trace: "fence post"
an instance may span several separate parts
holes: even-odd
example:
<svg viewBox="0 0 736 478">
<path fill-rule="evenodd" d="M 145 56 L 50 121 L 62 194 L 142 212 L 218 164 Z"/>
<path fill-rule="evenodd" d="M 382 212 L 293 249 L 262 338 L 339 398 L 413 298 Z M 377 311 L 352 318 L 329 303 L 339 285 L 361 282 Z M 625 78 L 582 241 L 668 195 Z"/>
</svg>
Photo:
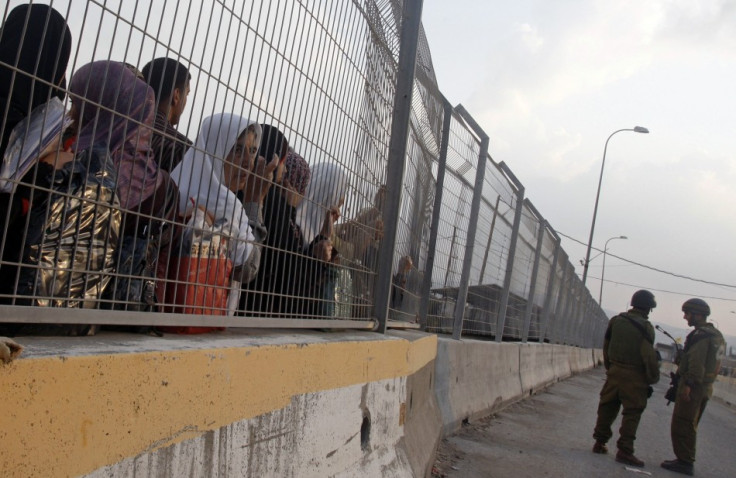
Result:
<svg viewBox="0 0 736 478">
<path fill-rule="evenodd" d="M 488 160 L 488 154 L 489 138 L 461 104 L 455 108 L 458 113 L 471 128 L 480 139 L 480 150 L 478 161 L 469 221 L 463 265 L 454 314 L 453 331 L 453 338 L 457 340 L 461 338 L 464 314 L 468 291 L 470 271 L 472 264 L 473 254 L 477 229 L 477 218 L 479 213 L 485 175 L 486 164 Z"/>
<path fill-rule="evenodd" d="M 453 110 L 451 104 L 443 97 L 443 103 L 444 115 L 438 163 L 438 169 L 433 208 L 427 259 L 421 292 L 421 296 L 419 310 L 420 325 L 422 330 L 426 330 L 429 305 L 429 299 L 431 292 L 433 270 L 442 201 L 449 137 Z"/>
<path fill-rule="evenodd" d="M 589 348 L 592 348 L 593 344 L 593 338 L 595 331 L 595 326 L 597 319 L 597 303 L 591 297 L 591 306 L 589 309 L 589 314 L 587 318 L 588 322 L 586 341 Z"/>
<path fill-rule="evenodd" d="M 585 294 L 587 290 L 584 286 L 580 290 L 580 294 L 575 313 L 575 319 L 571 331 L 571 345 L 580 346 L 580 335 L 583 323 L 584 314 L 588 304 L 587 298 Z"/>
<path fill-rule="evenodd" d="M 555 321 L 549 334 L 550 338 L 550 343 L 556 343 L 558 339 L 558 335 L 559 325 L 562 319 L 563 308 L 563 304 L 565 297 L 565 291 L 567 279 L 567 269 L 568 271 L 566 260 L 563 260 L 562 271 L 557 297 L 555 312 Z"/>
<path fill-rule="evenodd" d="M 571 298 L 569 310 L 568 314 L 567 314 L 569 318 L 565 328 L 564 340 L 566 345 L 572 345 L 572 341 L 573 341 L 571 337 L 573 328 L 576 321 L 577 314 L 577 310 L 579 303 L 578 291 L 579 287 L 578 282 L 580 281 L 575 280 L 572 285 L 571 292 Z"/>
<path fill-rule="evenodd" d="M 528 340 L 532 314 L 534 306 L 534 297 L 536 290 L 537 277 L 538 273 L 541 254 L 545 232 L 545 226 L 546 222 L 538 211 L 528 199 L 524 199 L 524 202 L 533 213 L 539 222 L 538 235 L 529 291 L 525 312 L 522 336 L 522 342 L 526 343 Z"/>
<path fill-rule="evenodd" d="M 577 329 L 576 340 L 576 345 L 583 347 L 586 342 L 586 338 L 587 318 L 591 309 L 591 300 L 592 298 L 588 292 L 587 288 L 582 290 L 585 298 L 581 305 L 580 311 L 580 315 Z"/>
<path fill-rule="evenodd" d="M 401 18 L 400 46 L 396 88 L 392 118 L 387 171 L 387 194 L 383 211 L 384 235 L 379 248 L 379 259 L 374 310 L 378 322 L 377 331 L 385 334 L 392 286 L 393 258 L 397 233 L 406 156 L 418 43 L 423 0 L 404 0 Z"/>
<path fill-rule="evenodd" d="M 555 331 L 556 342 L 561 344 L 564 343 L 564 337 L 565 331 L 568 321 L 569 314 L 568 312 L 571 299 L 571 290 L 573 279 L 570 274 L 571 265 L 566 263 L 565 270 L 566 280 L 564 284 L 564 288 L 561 292 L 563 298 L 559 318 L 559 322 Z M 574 271 L 573 269 L 572 275 L 574 275 Z"/>
<path fill-rule="evenodd" d="M 596 316 L 595 321 L 595 329 L 593 333 L 593 347 L 598 347 L 602 345 L 602 340 L 607 324 L 608 318 L 604 311 L 600 309 Z"/>
<path fill-rule="evenodd" d="M 567 339 L 568 345 L 576 345 L 576 333 L 578 328 L 578 324 L 580 316 L 580 311 L 584 300 L 583 295 L 584 286 L 583 286 L 581 281 L 575 281 L 575 292 L 573 296 L 573 300 L 571 314 L 571 319 L 567 331 Z"/>
<path fill-rule="evenodd" d="M 486 265 L 487 267 L 488 257 L 489 253 L 492 242 L 493 235 L 495 228 L 501 196 L 498 195 L 493 213 L 493 217 L 491 223 L 490 230 L 482 264 L 480 274 L 480 283 L 483 284 L 485 275 Z"/>
<path fill-rule="evenodd" d="M 509 249 L 504 282 L 504 287 L 502 293 L 502 297 L 497 317 L 495 339 L 496 342 L 502 342 L 508 304 L 514 264 L 516 247 L 518 238 L 521 219 L 524 196 L 524 187 L 505 163 L 501 162 L 499 166 L 516 188 L 516 204 L 515 213 Z"/>
<path fill-rule="evenodd" d="M 591 309 L 591 297 L 588 295 L 585 299 L 583 307 L 581 309 L 581 316 L 579 325 L 578 330 L 577 339 L 578 345 L 582 347 L 585 346 L 587 339 L 587 331 L 588 323 L 587 318 L 589 317 L 589 313 Z"/>
<path fill-rule="evenodd" d="M 544 342 L 549 322 L 551 303 L 555 285 L 555 281 L 557 276 L 556 269 L 557 271 L 558 258 L 561 251 L 560 243 L 561 239 L 545 220 L 546 230 L 547 228 L 555 239 L 555 247 L 553 255 L 553 260 L 551 268 L 550 276 L 547 287 L 542 317 L 540 321 L 540 343 Z"/>
<path fill-rule="evenodd" d="M 608 325 L 610 318 L 604 314 L 601 313 L 602 317 L 599 321 L 599 328 L 597 336 L 597 345 L 602 348 L 604 340 L 604 335 Z"/>
</svg>

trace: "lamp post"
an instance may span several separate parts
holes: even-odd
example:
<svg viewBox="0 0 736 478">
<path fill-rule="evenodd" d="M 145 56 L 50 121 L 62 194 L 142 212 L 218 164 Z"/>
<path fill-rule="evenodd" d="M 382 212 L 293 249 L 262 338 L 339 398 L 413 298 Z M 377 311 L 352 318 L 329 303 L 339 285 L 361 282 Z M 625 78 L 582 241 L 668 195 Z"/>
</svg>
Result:
<svg viewBox="0 0 736 478">
<path fill-rule="evenodd" d="M 624 239 L 624 240 L 628 239 L 627 236 L 620 235 L 622 236 L 618 236 L 610 238 L 605 242 L 603 253 L 603 262 L 600 281 L 601 281 L 600 287 L 599 300 L 599 304 L 602 308 L 602 298 L 604 278 L 605 268 L 605 264 L 607 248 L 608 243 L 612 240 L 619 239 Z"/>
<path fill-rule="evenodd" d="M 607 146 L 611 137 L 620 132 L 625 131 L 631 131 L 639 133 L 649 133 L 648 129 L 637 125 L 636 127 L 616 130 L 609 136 L 605 143 L 602 163 L 596 197 L 588 244 L 587 245 L 586 258 L 585 258 L 583 275 L 582 280 L 584 286 L 586 282 L 588 269 L 593 238 L 598 205 L 606 156 Z"/>
</svg>

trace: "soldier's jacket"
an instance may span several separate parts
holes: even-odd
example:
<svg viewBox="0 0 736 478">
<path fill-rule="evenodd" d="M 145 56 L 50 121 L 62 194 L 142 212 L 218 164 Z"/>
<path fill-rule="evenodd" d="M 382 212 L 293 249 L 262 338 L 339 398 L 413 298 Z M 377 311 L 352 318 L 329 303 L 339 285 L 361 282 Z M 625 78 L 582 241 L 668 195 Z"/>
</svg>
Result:
<svg viewBox="0 0 736 478">
<path fill-rule="evenodd" d="M 721 333 L 710 322 L 697 327 L 687 336 L 682 357 L 677 371 L 681 378 L 680 383 L 684 383 L 690 386 L 697 386 L 703 384 L 708 385 L 714 382 L 722 359 L 725 353 L 725 341 Z"/>
<path fill-rule="evenodd" d="M 659 377 L 659 368 L 656 353 L 653 346 L 655 334 L 653 326 L 643 314 L 635 309 L 631 309 L 627 312 L 617 315 L 610 320 L 606 331 L 603 350 L 604 358 L 604 364 L 607 370 L 613 366 L 636 370 L 641 373 L 648 384 L 658 383 Z M 631 322 L 636 322 L 638 326 Z"/>
</svg>

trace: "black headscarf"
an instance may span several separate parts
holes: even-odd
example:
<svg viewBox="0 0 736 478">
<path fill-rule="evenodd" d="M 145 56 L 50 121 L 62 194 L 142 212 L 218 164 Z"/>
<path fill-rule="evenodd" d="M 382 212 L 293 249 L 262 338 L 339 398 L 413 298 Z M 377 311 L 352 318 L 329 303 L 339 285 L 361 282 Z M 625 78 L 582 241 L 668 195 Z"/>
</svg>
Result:
<svg viewBox="0 0 736 478">
<path fill-rule="evenodd" d="M 283 133 L 278 128 L 265 124 L 261 124 L 262 135 L 257 157 L 263 156 L 268 164 L 273 158 L 274 153 L 281 159 L 285 158 L 289 146 L 288 141 Z"/>
<path fill-rule="evenodd" d="M 0 124 L 3 128 L 0 149 L 0 158 L 4 153 L 10 133 L 16 124 L 29 115 L 34 108 L 46 102 L 54 96 L 64 99 L 64 90 L 47 84 L 59 85 L 63 79 L 70 56 L 72 39 L 70 31 L 63 16 L 47 4 L 20 5 L 10 12 L 0 31 Z M 36 77 L 45 81 L 35 81 Z"/>
</svg>

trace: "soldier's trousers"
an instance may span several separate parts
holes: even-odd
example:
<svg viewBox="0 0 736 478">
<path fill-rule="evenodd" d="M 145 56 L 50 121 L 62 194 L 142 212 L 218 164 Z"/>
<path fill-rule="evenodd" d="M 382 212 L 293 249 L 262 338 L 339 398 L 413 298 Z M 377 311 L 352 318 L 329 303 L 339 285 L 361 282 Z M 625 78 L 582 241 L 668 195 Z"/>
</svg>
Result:
<svg viewBox="0 0 736 478">
<path fill-rule="evenodd" d="M 681 382 L 677 395 L 671 423 L 671 437 L 674 453 L 679 460 L 692 464 L 695 460 L 697 428 L 701 417 L 709 400 L 708 386 L 700 386 L 691 388 L 690 401 L 685 401 L 682 397 L 681 393 L 684 385 Z"/>
<path fill-rule="evenodd" d="M 621 369 L 612 364 L 607 374 L 607 379 L 601 391 L 596 424 L 593 436 L 595 440 L 606 443 L 613 436 L 611 427 L 622 407 L 622 419 L 617 446 L 622 451 L 633 454 L 637 428 L 647 403 L 647 391 L 648 385 L 641 374 L 635 371 Z"/>
</svg>

